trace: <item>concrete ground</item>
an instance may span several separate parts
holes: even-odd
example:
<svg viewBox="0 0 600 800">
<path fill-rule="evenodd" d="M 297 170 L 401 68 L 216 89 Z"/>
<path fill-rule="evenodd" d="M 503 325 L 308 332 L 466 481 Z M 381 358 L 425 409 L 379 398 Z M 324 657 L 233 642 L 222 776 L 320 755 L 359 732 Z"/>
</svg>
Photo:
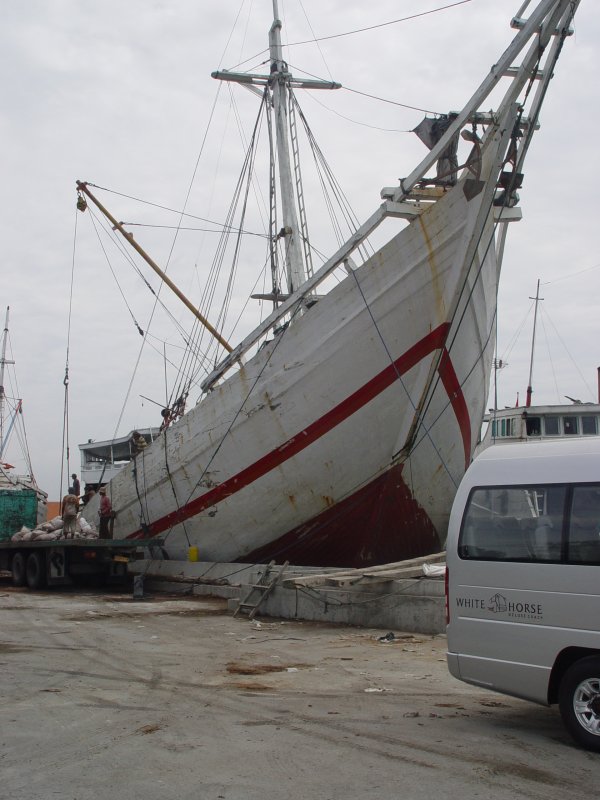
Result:
<svg viewBox="0 0 600 800">
<path fill-rule="evenodd" d="M 0 797 L 15 800 L 228 800 L 353 800 L 403 798 L 563 800 L 565 796 L 596 798 L 600 756 L 577 749 L 562 728 L 558 712 L 469 687 L 450 678 L 445 665 L 445 637 L 405 634 L 397 630 L 392 641 L 379 641 L 381 630 L 263 619 L 255 623 L 228 615 L 225 600 L 154 595 L 135 602 L 130 594 L 80 591 L 32 593 L 0 580 Z"/>
</svg>

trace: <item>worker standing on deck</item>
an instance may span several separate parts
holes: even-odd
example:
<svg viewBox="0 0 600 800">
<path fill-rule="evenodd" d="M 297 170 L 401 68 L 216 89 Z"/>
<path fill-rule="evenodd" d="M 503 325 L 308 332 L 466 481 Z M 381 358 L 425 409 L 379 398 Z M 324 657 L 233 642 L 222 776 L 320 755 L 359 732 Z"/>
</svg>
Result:
<svg viewBox="0 0 600 800">
<path fill-rule="evenodd" d="M 74 538 L 75 534 L 77 516 L 78 512 L 79 498 L 73 494 L 69 493 L 63 499 L 61 507 L 61 514 L 63 522 L 63 533 L 65 538 Z"/>
<path fill-rule="evenodd" d="M 135 430 L 132 435 L 131 443 L 132 447 L 132 451 L 134 456 L 138 455 L 141 452 L 147 447 L 147 442 L 145 438 L 142 434 Z"/>
<path fill-rule="evenodd" d="M 79 498 L 80 496 L 80 482 L 77 476 L 74 472 L 71 477 L 72 477 L 72 485 L 70 488 L 70 493 L 74 495 Z"/>
<path fill-rule="evenodd" d="M 99 539 L 107 539 L 111 538 L 110 529 L 110 522 L 113 518 L 112 505 L 110 500 L 106 493 L 106 488 L 102 486 L 99 490 L 100 498 L 100 503 L 99 512 L 100 522 Z"/>
</svg>

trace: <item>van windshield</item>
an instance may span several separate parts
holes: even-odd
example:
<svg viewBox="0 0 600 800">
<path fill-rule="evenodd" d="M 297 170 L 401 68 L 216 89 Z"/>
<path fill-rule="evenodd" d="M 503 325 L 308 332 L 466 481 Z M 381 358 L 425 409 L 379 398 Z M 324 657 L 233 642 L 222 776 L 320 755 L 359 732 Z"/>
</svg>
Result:
<svg viewBox="0 0 600 800">
<path fill-rule="evenodd" d="M 480 487 L 472 490 L 464 513 L 459 542 L 459 556 L 465 559 L 592 564 L 600 564 L 600 484 L 595 484 L 567 485 Z"/>
</svg>

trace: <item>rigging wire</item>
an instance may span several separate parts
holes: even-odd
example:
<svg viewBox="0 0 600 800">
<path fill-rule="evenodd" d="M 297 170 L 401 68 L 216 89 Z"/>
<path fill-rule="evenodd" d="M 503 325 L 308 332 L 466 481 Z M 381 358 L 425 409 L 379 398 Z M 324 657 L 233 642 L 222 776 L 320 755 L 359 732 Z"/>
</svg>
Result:
<svg viewBox="0 0 600 800">
<path fill-rule="evenodd" d="M 37 486 L 33 470 L 31 456 L 28 443 L 23 411 L 23 402 L 21 398 L 16 371 L 8 369 L 5 373 L 5 382 L 10 386 L 11 398 L 4 392 L 3 397 L 12 416 L 12 420 L 2 442 L 2 452 L 0 452 L 0 465 L 10 442 L 12 435 L 16 436 L 22 456 L 25 462 L 25 468 L 30 477 L 33 484 Z M 10 358 L 8 362 L 14 364 L 16 360 L 13 351 L 9 332 L 6 328 L 5 332 L 7 345 Z"/>
<path fill-rule="evenodd" d="M 477 249 L 475 249 L 467 272 L 458 296 L 458 301 L 451 322 L 454 327 L 454 334 L 446 340 L 445 349 L 449 354 L 461 329 L 462 322 L 469 308 L 472 296 L 482 271 L 485 260 L 495 238 L 494 234 L 500 223 L 496 222 L 486 246 L 478 268 L 473 278 L 471 288 L 467 293 L 464 299 L 464 306 L 461 314 L 457 317 L 460 302 L 467 287 L 469 275 L 477 254 Z M 521 147 L 513 152 L 510 142 L 505 157 L 505 163 L 511 163 L 513 167 L 513 174 L 517 174 L 520 170 L 524 158 L 532 138 L 543 97 L 538 100 L 536 119 L 532 120 Z M 539 69 L 544 51 L 543 47 L 538 47 L 537 60 L 525 89 L 523 100 L 519 103 L 519 112 L 513 128 L 513 135 L 520 127 L 520 123 L 527 99 L 535 82 L 535 77 Z M 420 416 L 421 423 L 431 404 L 441 378 L 438 368 L 435 378 L 428 388 L 428 398 L 421 411 Z M 552 69 L 560 55 L 565 36 L 563 32 L 559 48 L 554 56 L 554 62 L 551 66 L 546 64 L 546 69 Z M 414 443 L 410 450 L 415 449 L 423 438 Z M 493 332 L 491 328 L 488 332 L 488 341 Z M 505 204 L 508 199 L 509 191 L 505 195 Z M 437 363 L 441 363 L 441 352 Z M 548 88 L 546 84 L 544 91 L 544 95 Z"/>
<path fill-rule="evenodd" d="M 548 321 L 561 344 L 579 375 L 590 395 L 593 396 L 593 392 L 588 382 L 581 371 L 554 323 L 547 312 L 547 310 L 542 307 L 542 317 Z"/>
<path fill-rule="evenodd" d="M 553 356 L 552 355 L 549 344 L 549 337 L 548 339 L 545 323 L 542 315 L 540 312 L 540 321 L 541 325 L 544 335 L 544 339 L 546 347 L 548 357 L 548 361 L 550 365 L 554 386 L 556 393 L 557 402 L 560 403 L 561 402 Z"/>
<path fill-rule="evenodd" d="M 249 157 L 249 152 L 246 146 L 246 156 L 230 208 L 226 217 L 227 223 L 221 227 L 220 239 L 215 252 L 208 276 L 204 284 L 199 304 L 199 308 L 203 311 L 204 315 L 208 317 L 212 308 L 217 286 L 229 240 L 231 234 L 237 232 L 240 239 L 239 231 L 242 229 L 233 225 L 236 203 L 235 198 L 239 197 L 243 180 Z M 195 321 L 190 338 L 200 346 L 206 334 L 206 330 Z M 205 364 L 209 363 L 209 353 L 214 352 L 215 362 L 218 351 L 217 344 L 211 340 L 207 347 L 207 356 Z M 173 388 L 173 397 L 179 396 L 187 390 L 182 388 L 183 384 L 180 377 L 178 386 Z M 236 115 L 237 111 L 231 89 L 228 85 L 230 96 L 230 106 Z M 182 368 L 182 373 L 189 373 L 191 366 L 190 355 L 185 359 L 186 369 Z M 221 315 L 216 325 L 218 330 L 220 325 L 222 333 L 223 320 Z M 238 117 L 238 130 L 241 128 Z"/>
<path fill-rule="evenodd" d="M 550 344 L 550 337 L 547 332 L 548 324 L 552 328 L 556 336 L 572 364 L 577 372 L 590 396 L 594 397 L 594 393 L 559 332 L 557 327 L 544 306 L 539 306 L 540 322 L 543 328 L 546 349 L 548 353 L 548 361 L 551 367 L 553 378 L 553 382 L 557 398 L 557 402 L 561 403 L 561 397 L 555 370 Z M 513 334 L 500 359 L 508 362 L 510 356 L 519 339 L 528 320 L 534 308 L 535 303 L 534 301 L 529 304 L 528 308 L 517 329 Z M 547 285 L 556 281 L 542 282 L 540 285 Z"/>
<path fill-rule="evenodd" d="M 317 48 L 326 69 L 332 82 L 333 82 L 333 76 L 330 70 L 322 50 L 320 46 L 319 41 L 316 37 L 309 18 L 304 7 L 302 0 L 299 0 L 299 3 L 305 18 L 307 24 L 313 37 L 313 41 L 317 44 Z M 290 45 L 286 42 L 286 46 Z"/>
<path fill-rule="evenodd" d="M 147 335 L 158 306 L 160 302 L 160 294 L 163 284 L 162 280 L 157 293 L 153 291 L 155 297 L 154 304 L 144 332 L 143 339 L 135 364 L 131 377 L 113 433 L 114 440 L 120 425 L 130 396 L 133 383 L 137 374 Z M 192 176 L 187 191 L 183 209 L 180 213 L 180 222 L 182 220 L 189 198 L 205 143 L 220 92 L 221 86 L 219 86 L 216 91 L 207 126 L 194 167 Z M 172 256 L 174 247 L 178 237 L 179 231 L 177 227 L 171 246 L 164 271 L 166 273 Z"/>
<path fill-rule="evenodd" d="M 387 133 L 412 133 L 412 131 L 408 129 L 386 128 L 357 120 L 350 117 L 332 108 L 316 98 L 314 94 L 310 94 L 311 100 L 329 112 L 353 124 L 375 130 Z M 413 108 L 413 107 L 398 103 L 397 105 L 407 108 Z M 382 101 L 386 103 L 391 101 Z M 380 100 L 382 98 L 374 98 Z M 424 112 L 427 113 L 434 113 L 432 112 Z"/>
<path fill-rule="evenodd" d="M 94 210 L 90 208 L 91 221 L 106 261 L 137 330 L 143 337 L 144 333 L 127 301 L 100 235 L 98 228 L 102 230 L 126 261 L 132 268 L 152 295 L 156 298 L 156 292 L 133 259 L 130 250 L 126 248 L 122 239 L 118 237 L 115 232 L 108 228 L 103 217 L 96 214 Z M 190 341 L 186 331 L 165 303 L 159 297 L 159 304 L 165 313 L 174 325 L 186 347 L 190 347 Z M 145 335 L 149 336 L 151 332 L 147 331 Z"/>
<path fill-rule="evenodd" d="M 426 114 L 441 116 L 444 112 L 435 111 L 389 99 L 384 98 L 342 85 L 340 90 L 356 94 L 388 104 Z M 296 65 L 290 63 L 289 66 L 293 67 L 297 72 L 301 73 L 317 80 L 322 80 L 321 76 L 315 74 L 305 70 Z M 339 115 L 341 117 L 357 124 L 363 124 L 341 114 L 320 101 L 317 101 L 319 105 L 328 110 Z M 396 132 L 407 133 L 412 133 L 412 130 L 399 130 Z M 308 92 L 309 96 L 316 99 L 313 93 Z M 381 129 L 386 130 L 396 131 L 396 129 Z M 371 125 L 366 127 L 377 127 Z"/>
<path fill-rule="evenodd" d="M 71 273 L 70 279 L 67 336 L 65 370 L 63 382 L 64 390 L 63 426 L 59 497 L 63 497 L 64 473 L 65 459 L 68 473 L 70 475 L 69 409 L 69 363 L 72 310 L 77 235 L 78 217 L 78 211 L 76 208 L 73 239 Z"/>
<path fill-rule="evenodd" d="M 567 274 L 549 281 L 545 281 L 540 285 L 545 286 L 549 285 L 565 280 L 569 280 L 582 274 L 596 270 L 600 268 L 600 264 L 596 264 L 596 265 L 579 270 L 579 271 Z"/>
<path fill-rule="evenodd" d="M 95 216 L 90 209 L 90 218 L 95 232 L 107 264 L 127 309 L 139 334 L 143 336 L 144 332 L 140 326 L 128 302 L 124 292 L 113 268 L 103 243 L 100 237 L 96 223 Z M 153 291 L 149 284 L 146 282 L 151 291 Z"/>
<path fill-rule="evenodd" d="M 200 307 L 204 309 L 206 314 L 212 306 L 217 286 L 217 280 L 222 268 L 232 232 L 236 229 L 232 223 L 240 201 L 243 197 L 240 226 L 236 226 L 238 231 L 243 228 L 248 196 L 253 181 L 254 173 L 253 167 L 256 154 L 256 147 L 260 131 L 266 99 L 264 94 L 237 183 L 232 201 L 226 216 L 226 222 L 221 235 L 201 300 Z M 233 245 L 233 257 L 223 300 L 215 326 L 221 333 L 224 327 L 231 298 L 234 279 L 238 267 L 242 237 L 238 232 Z M 195 326 L 196 340 L 199 346 L 206 331 Z M 190 387 L 182 388 L 181 382 L 174 396 L 186 392 Z"/>
<path fill-rule="evenodd" d="M 337 219 L 337 215 L 333 212 L 333 200 L 335 200 L 350 233 L 354 234 L 360 225 L 359 220 L 348 199 L 320 148 L 294 93 L 290 91 L 290 97 L 299 115 L 312 151 L 327 206 L 331 217 L 332 225 L 337 232 L 339 245 L 344 237 Z M 367 240 L 356 249 L 365 257 L 369 250 L 373 252 Z M 331 187 L 331 194 L 327 192 L 326 183 Z"/>
<path fill-rule="evenodd" d="M 108 193 L 165 211 L 171 212 L 183 218 L 190 218 L 216 226 L 216 230 L 207 230 L 207 232 L 221 233 L 226 224 L 195 215 L 183 210 L 170 207 L 113 189 L 89 182 L 86 185 Z M 232 232 L 240 232 L 244 234 L 260 236 L 261 234 L 240 230 L 234 226 Z M 171 227 L 186 230 L 184 226 L 164 226 L 147 224 L 145 227 Z M 122 225 L 135 225 L 141 223 L 123 222 Z"/>
<path fill-rule="evenodd" d="M 222 85 L 223 84 L 219 83 L 200 149 L 189 184 L 184 204 L 168 258 L 167 265 L 170 261 L 181 226 L 181 222 L 189 201 L 192 188 L 194 184 L 200 161 L 204 148 Z M 178 386 L 174 385 L 168 402 L 171 403 L 174 397 L 187 397 L 187 393 L 189 386 L 181 391 L 182 387 L 185 387 L 187 381 L 182 381 L 181 376 L 190 373 L 184 368 L 180 367 L 179 375 L 180 377 Z M 243 1 L 240 5 L 228 39 L 226 43 L 219 63 L 222 63 L 222 61 L 240 16 L 244 4 Z M 202 333 L 196 339 L 199 352 L 203 336 L 205 332 L 203 328 Z M 193 347 L 188 350 L 188 356 L 184 358 L 184 363 L 189 364 L 190 355 L 193 351 Z M 198 330 L 199 326 L 198 320 L 195 320 L 192 330 Z M 246 32 L 250 16 L 248 16 L 246 23 Z M 190 341 L 194 341 L 194 333 L 190 337 Z M 207 305 L 210 308 L 212 301 Z M 206 301 L 206 293 L 204 297 Z"/>
<path fill-rule="evenodd" d="M 286 47 L 291 47 L 319 42 L 352 35 L 412 20 L 421 17 L 439 12 L 471 2 L 473 0 L 458 0 L 456 2 L 405 17 L 393 20 L 375 25 L 349 31 L 343 33 L 330 35 L 297 42 L 286 43 Z M 266 53 L 269 49 L 265 48 L 260 51 L 231 67 L 228 71 L 233 71 Z M 263 62 L 261 63 L 266 63 L 268 59 Z"/>
<path fill-rule="evenodd" d="M 450 4 L 401 18 L 378 24 L 362 28 L 350 30 L 342 33 L 319 37 L 318 39 L 312 39 L 290 43 L 286 46 L 290 47 L 330 40 L 344 37 L 377 29 L 408 21 L 436 13 L 458 6 L 471 2 L 473 0 L 459 0 Z"/>
<path fill-rule="evenodd" d="M 181 231 L 190 231 L 195 232 L 221 234 L 224 226 L 219 229 L 212 229 L 160 224 L 133 222 L 124 222 L 121 224 L 131 227 L 138 227 L 152 229 L 163 229 L 170 230 L 177 229 Z M 255 232 L 233 228 L 231 232 L 246 236 L 251 236 L 264 239 L 268 239 L 268 234 Z"/>
<path fill-rule="evenodd" d="M 408 456 L 415 451 L 424 439 L 429 438 L 436 452 L 452 483 L 456 486 L 457 482 L 445 461 L 437 450 L 429 432 L 451 405 L 450 397 L 428 428 L 425 423 L 425 417 L 430 407 L 441 379 L 439 367 L 444 352 L 450 353 L 460 330 L 465 316 L 470 306 L 473 293 L 478 282 L 489 251 L 495 238 L 494 233 L 500 222 L 494 224 L 493 232 L 490 236 L 480 260 L 479 266 L 473 278 L 471 288 L 463 298 L 468 283 L 468 279 L 478 251 L 477 247 L 473 253 L 470 264 L 457 297 L 457 304 L 450 323 L 454 328 L 454 334 L 447 339 L 437 359 L 437 366 L 433 378 L 425 390 L 426 401 L 419 410 L 413 405 L 414 409 L 418 412 L 418 426 L 415 430 L 413 440 L 410 444 Z M 493 320 L 484 343 L 467 375 L 460 383 L 462 388 L 479 362 L 494 332 L 495 324 Z M 533 83 L 532 77 L 527 87 L 524 101 L 520 106 L 521 110 L 516 122 L 518 123 L 524 107 L 525 101 Z M 459 317 L 460 300 L 464 298 L 464 307 Z M 509 142 L 505 163 L 510 157 L 511 148 Z M 421 436 L 417 438 L 419 428 L 424 432 Z M 372 317 L 376 330 L 380 331 L 373 317 Z M 538 65 L 542 55 L 541 51 L 538 56 Z M 489 200 L 491 206 L 494 197 Z M 382 341 L 387 352 L 387 345 Z M 403 384 L 400 374 L 398 378 Z M 517 130 L 518 124 L 512 129 Z M 515 171 L 518 165 L 514 163 Z M 497 315 L 494 310 L 494 320 Z M 410 402 L 413 402 L 407 392 Z M 527 139 L 524 144 L 526 150 Z M 532 131 L 527 136 L 531 137 Z"/>
<path fill-rule="evenodd" d="M 198 480 L 189 493 L 184 505 L 189 503 L 194 493 L 202 483 L 208 472 L 211 465 L 223 446 L 231 431 L 235 423 L 243 411 L 244 407 L 269 364 L 271 359 L 281 343 L 284 340 L 286 332 L 290 328 L 284 327 L 274 341 L 274 345 L 264 363 L 249 387 L 247 392 L 240 405 L 208 460 Z M 290 321 L 302 310 L 302 297 L 297 302 L 294 308 L 290 310 Z"/>
<path fill-rule="evenodd" d="M 507 345 L 505 347 L 502 356 L 500 356 L 501 360 L 508 362 L 511 354 L 523 330 L 535 303 L 532 302 L 516 330 L 513 334 Z"/>
</svg>

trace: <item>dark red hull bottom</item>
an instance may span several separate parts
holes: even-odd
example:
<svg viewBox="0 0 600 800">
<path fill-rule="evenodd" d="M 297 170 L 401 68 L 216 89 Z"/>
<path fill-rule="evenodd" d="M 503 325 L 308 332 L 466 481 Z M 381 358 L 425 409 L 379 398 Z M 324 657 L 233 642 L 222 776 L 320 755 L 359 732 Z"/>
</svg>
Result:
<svg viewBox="0 0 600 800">
<path fill-rule="evenodd" d="M 263 563 L 273 559 L 279 563 L 287 560 L 294 565 L 324 567 L 364 567 L 408 559 L 441 551 L 440 539 L 427 515 L 414 499 L 402 476 L 402 466 L 394 466 L 384 474 L 351 496 L 272 542 L 245 555 L 237 560 L 248 563 Z"/>
</svg>

